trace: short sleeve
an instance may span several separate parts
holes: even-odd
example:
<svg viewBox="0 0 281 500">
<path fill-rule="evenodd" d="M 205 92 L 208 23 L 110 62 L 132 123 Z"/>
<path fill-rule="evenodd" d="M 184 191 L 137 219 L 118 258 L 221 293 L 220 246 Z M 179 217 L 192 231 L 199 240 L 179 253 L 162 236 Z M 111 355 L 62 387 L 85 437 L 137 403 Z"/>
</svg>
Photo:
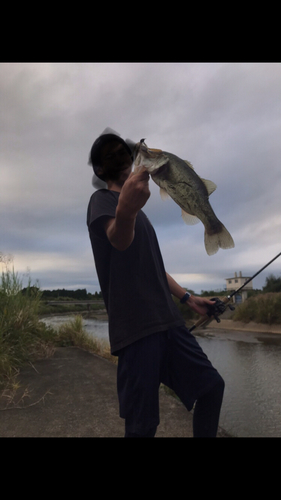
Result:
<svg viewBox="0 0 281 500">
<path fill-rule="evenodd" d="M 96 191 L 91 198 L 88 206 L 87 219 L 87 224 L 89 228 L 93 228 L 95 222 L 99 219 L 105 217 L 115 217 L 116 209 L 118 202 L 119 193 L 111 191 L 104 189 Z"/>
</svg>

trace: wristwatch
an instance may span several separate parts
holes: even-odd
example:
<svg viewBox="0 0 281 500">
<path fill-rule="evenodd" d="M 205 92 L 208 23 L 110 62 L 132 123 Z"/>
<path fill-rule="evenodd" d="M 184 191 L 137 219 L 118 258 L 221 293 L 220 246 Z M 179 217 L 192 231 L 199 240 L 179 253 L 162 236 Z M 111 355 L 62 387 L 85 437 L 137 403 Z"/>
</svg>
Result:
<svg viewBox="0 0 281 500">
<path fill-rule="evenodd" d="M 181 300 L 180 298 L 180 303 L 184 304 L 189 298 L 191 295 L 189 292 L 186 292 L 184 296 L 183 296 Z"/>
</svg>

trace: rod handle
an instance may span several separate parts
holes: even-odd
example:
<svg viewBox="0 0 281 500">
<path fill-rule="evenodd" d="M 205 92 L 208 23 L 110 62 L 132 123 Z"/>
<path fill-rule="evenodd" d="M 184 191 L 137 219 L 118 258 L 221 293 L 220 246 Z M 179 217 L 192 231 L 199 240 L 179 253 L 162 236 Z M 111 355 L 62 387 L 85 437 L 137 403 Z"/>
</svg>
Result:
<svg viewBox="0 0 281 500">
<path fill-rule="evenodd" d="M 203 316 L 188 330 L 190 331 L 194 330 L 196 328 L 201 325 L 207 326 L 207 324 L 208 324 L 215 319 L 215 316 L 213 315 L 207 314 Z M 226 296 L 227 297 L 222 297 L 222 299 L 218 299 L 225 304 L 227 304 L 230 300 L 230 298 Z"/>
</svg>

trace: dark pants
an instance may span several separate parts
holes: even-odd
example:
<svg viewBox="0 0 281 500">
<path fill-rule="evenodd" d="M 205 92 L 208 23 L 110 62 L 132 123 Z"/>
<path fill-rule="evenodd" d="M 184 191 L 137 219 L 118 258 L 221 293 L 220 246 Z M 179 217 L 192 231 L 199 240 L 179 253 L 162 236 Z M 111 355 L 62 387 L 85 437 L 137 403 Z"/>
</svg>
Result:
<svg viewBox="0 0 281 500">
<path fill-rule="evenodd" d="M 194 437 L 215 437 L 217 432 L 220 411 L 224 389 L 224 381 L 212 365 L 192 334 L 184 326 L 174 328 L 167 331 L 152 334 L 139 340 L 119 351 L 117 383 L 120 411 L 120 416 L 125 419 L 125 437 L 154 437 L 159 423 L 159 387 L 161 382 L 172 389 L 190 412 L 196 402 L 193 419 L 193 429 Z"/>
</svg>

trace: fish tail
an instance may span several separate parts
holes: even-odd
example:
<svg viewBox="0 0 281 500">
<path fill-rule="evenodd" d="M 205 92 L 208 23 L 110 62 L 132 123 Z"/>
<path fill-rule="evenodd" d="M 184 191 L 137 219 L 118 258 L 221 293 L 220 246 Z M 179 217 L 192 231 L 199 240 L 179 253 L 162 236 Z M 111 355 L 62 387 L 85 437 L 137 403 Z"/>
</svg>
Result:
<svg viewBox="0 0 281 500">
<path fill-rule="evenodd" d="M 220 221 L 216 226 L 216 230 L 210 230 L 208 231 L 205 227 L 205 234 L 204 238 L 205 244 L 205 248 L 208 255 L 212 255 L 216 253 L 220 248 L 225 249 L 229 249 L 234 247 L 235 245 L 232 237 L 228 231 Z"/>
</svg>

